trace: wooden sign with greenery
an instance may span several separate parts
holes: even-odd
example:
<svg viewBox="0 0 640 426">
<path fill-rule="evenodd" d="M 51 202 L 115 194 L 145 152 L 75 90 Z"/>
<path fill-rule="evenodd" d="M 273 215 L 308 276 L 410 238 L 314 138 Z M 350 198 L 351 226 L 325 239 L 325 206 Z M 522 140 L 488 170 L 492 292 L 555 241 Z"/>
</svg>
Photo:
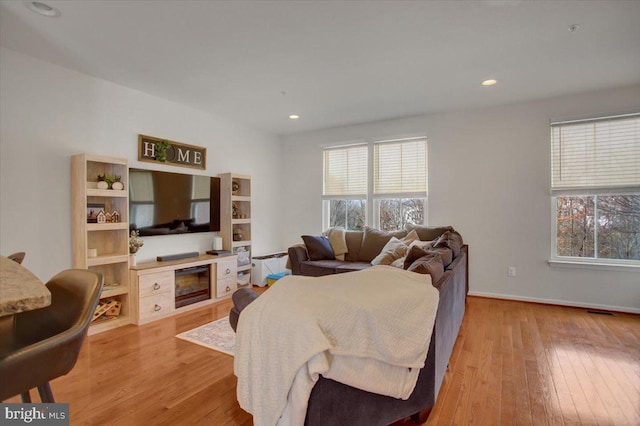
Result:
<svg viewBox="0 0 640 426">
<path fill-rule="evenodd" d="M 138 140 L 138 159 L 141 161 L 160 163 L 206 170 L 206 148 L 186 144 L 169 140 L 144 135 L 140 134 Z"/>
</svg>

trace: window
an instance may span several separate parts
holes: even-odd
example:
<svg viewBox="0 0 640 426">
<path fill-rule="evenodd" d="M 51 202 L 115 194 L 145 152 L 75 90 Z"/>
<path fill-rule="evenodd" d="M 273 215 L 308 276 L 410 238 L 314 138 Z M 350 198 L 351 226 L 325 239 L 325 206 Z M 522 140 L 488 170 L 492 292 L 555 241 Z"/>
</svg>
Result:
<svg viewBox="0 0 640 426">
<path fill-rule="evenodd" d="M 340 226 L 350 230 L 362 230 L 366 224 L 382 229 L 389 230 L 402 229 L 406 223 L 422 224 L 426 222 L 427 176 L 427 147 L 425 138 L 416 138 L 328 148 L 324 150 L 323 227 Z"/>
<path fill-rule="evenodd" d="M 366 223 L 366 214 L 368 151 L 367 145 L 360 144 L 345 147 L 329 148 L 324 150 L 324 172 L 323 195 L 324 205 L 323 224 L 324 228 L 338 226 L 351 230 L 363 230 Z"/>
<path fill-rule="evenodd" d="M 553 123 L 551 127 L 552 162 L 552 206 L 555 218 L 552 257 L 586 261 L 605 260 L 610 263 L 623 263 L 640 264 L 640 113 L 622 116 L 567 122 Z"/>
<path fill-rule="evenodd" d="M 391 230 L 402 229 L 406 223 L 425 224 L 425 208 L 428 182 L 427 173 L 427 159 L 426 138 L 419 139 L 379 142 L 374 144 L 374 158 L 373 197 L 375 201 L 374 223 L 376 227 L 385 230 Z"/>
</svg>

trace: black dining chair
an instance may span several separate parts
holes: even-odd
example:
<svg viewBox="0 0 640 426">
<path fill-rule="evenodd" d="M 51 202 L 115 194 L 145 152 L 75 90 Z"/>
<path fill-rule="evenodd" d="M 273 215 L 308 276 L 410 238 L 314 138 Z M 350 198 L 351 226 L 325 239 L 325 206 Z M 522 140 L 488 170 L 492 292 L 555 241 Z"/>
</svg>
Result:
<svg viewBox="0 0 640 426">
<path fill-rule="evenodd" d="M 17 252 L 9 255 L 6 257 L 20 264 L 22 264 L 23 261 L 26 255 L 26 253 L 24 252 Z"/>
<path fill-rule="evenodd" d="M 37 386 L 42 402 L 55 403 L 49 382 L 56 378 L 67 374 L 75 365 L 103 287 L 103 277 L 99 274 L 86 270 L 73 269 L 63 271 L 51 278 L 46 285 L 51 293 L 51 305 L 44 308 L 14 314 L 14 323 L 10 333 L 3 333 L 0 337 L 0 376 L 3 382 L 0 386 L 0 402 L 21 393 L 23 402 L 31 402 L 29 390 Z"/>
</svg>

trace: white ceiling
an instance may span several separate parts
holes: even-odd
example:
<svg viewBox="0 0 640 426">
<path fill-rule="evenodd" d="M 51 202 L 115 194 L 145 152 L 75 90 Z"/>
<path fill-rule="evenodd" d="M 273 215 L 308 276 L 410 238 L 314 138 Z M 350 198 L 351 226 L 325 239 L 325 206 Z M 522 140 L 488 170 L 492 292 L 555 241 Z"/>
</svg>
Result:
<svg viewBox="0 0 640 426">
<path fill-rule="evenodd" d="M 61 18 L 47 18 L 31 12 L 22 1 L 2 1 L 0 5 L 0 45 L 75 70 L 206 111 L 277 135 L 406 116 L 510 103 L 640 83 L 640 1 L 162 1 L 42 1 L 61 10 Z M 480 81 L 494 77 L 500 82 L 494 87 L 481 87 Z M 286 117 L 293 112 L 302 116 L 295 123 Z M 571 24 L 580 24 L 576 32 L 567 30 Z"/>
</svg>

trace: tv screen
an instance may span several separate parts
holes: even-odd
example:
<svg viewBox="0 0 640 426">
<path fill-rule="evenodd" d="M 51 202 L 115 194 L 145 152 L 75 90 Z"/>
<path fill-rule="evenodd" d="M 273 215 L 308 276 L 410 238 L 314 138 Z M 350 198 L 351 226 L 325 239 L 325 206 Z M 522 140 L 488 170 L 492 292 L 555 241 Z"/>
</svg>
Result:
<svg viewBox="0 0 640 426">
<path fill-rule="evenodd" d="M 220 231 L 220 179 L 215 177 L 131 168 L 129 172 L 129 224 L 130 230 L 136 230 L 144 236 Z"/>
</svg>

